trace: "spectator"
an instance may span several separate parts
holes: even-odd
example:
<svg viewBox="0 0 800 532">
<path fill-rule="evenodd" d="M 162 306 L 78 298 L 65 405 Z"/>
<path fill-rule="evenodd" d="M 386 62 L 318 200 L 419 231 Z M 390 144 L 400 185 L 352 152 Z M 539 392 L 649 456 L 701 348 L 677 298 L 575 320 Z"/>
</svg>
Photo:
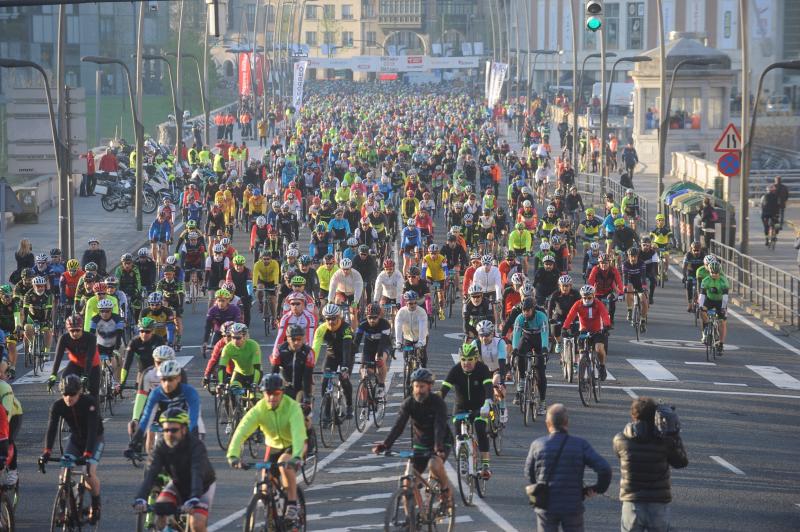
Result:
<svg viewBox="0 0 800 532">
<path fill-rule="evenodd" d="M 222 139 L 225 135 L 225 116 L 223 113 L 219 113 L 214 116 L 214 123 L 216 127 L 216 139 L 218 140 Z"/>
<path fill-rule="evenodd" d="M 657 434 L 655 426 L 656 402 L 649 397 L 641 397 L 634 400 L 631 405 L 631 422 L 613 438 L 613 448 L 620 461 L 620 499 L 622 503 L 621 532 L 630 532 L 647 530 L 653 532 L 668 531 L 670 527 L 669 504 L 671 500 L 670 466 L 674 468 L 685 468 L 688 464 L 688 459 L 681 439 L 678 433 L 661 436 Z"/>
<path fill-rule="evenodd" d="M 715 225 L 718 220 L 718 216 L 714 207 L 711 203 L 710 198 L 706 197 L 703 201 L 703 205 L 700 212 L 700 218 L 701 228 L 703 232 L 704 246 L 706 249 L 710 249 L 710 242 L 715 236 Z"/>
<path fill-rule="evenodd" d="M 780 201 L 776 184 L 770 184 L 767 190 L 767 193 L 762 196 L 761 201 L 761 216 L 767 247 L 770 243 L 769 237 L 770 225 L 778 224 L 781 212 Z M 777 236 L 777 226 L 774 233 Z"/>
<path fill-rule="evenodd" d="M 225 117 L 225 127 L 224 138 L 228 140 L 233 140 L 233 127 L 236 120 L 233 114 L 229 112 Z"/>
<path fill-rule="evenodd" d="M 625 167 L 625 171 L 628 175 L 631 184 L 633 183 L 635 166 L 639 161 L 637 151 L 629 141 L 620 153 L 621 159 Z"/>
<path fill-rule="evenodd" d="M 20 240 L 18 248 L 14 255 L 16 261 L 17 267 L 15 271 L 11 273 L 9 280 L 13 285 L 19 282 L 22 270 L 29 268 L 33 268 L 35 263 L 35 258 L 32 252 L 32 247 L 31 242 L 27 239 L 24 238 Z"/>
<path fill-rule="evenodd" d="M 526 461 L 525 471 L 531 483 L 541 482 L 547 477 L 549 488 L 549 504 L 546 509 L 536 508 L 537 531 L 542 532 L 554 532 L 560 528 L 566 532 L 580 532 L 584 530 L 583 516 L 584 510 L 582 499 L 606 492 L 611 480 L 612 471 L 608 462 L 597 453 L 586 440 L 568 434 L 568 416 L 564 404 L 554 404 L 547 410 L 546 423 L 549 434 L 535 440 L 531 445 Z M 595 485 L 584 488 L 583 483 L 584 470 L 587 465 L 597 473 L 597 481 Z M 554 469 L 553 465 L 557 454 L 562 447 L 561 455 Z"/>
<path fill-rule="evenodd" d="M 87 241 L 89 248 L 84 251 L 81 262 L 81 267 L 85 269 L 86 264 L 90 262 L 97 264 L 97 272 L 100 277 L 105 277 L 107 273 L 107 259 L 105 251 L 100 246 L 99 240 L 95 238 L 91 238 Z"/>
<path fill-rule="evenodd" d="M 784 222 L 785 207 L 789 199 L 789 190 L 787 186 L 782 183 L 782 178 L 779 176 L 775 176 L 774 182 L 778 199 L 778 204 L 780 211 L 780 225 L 782 226 Z"/>
<path fill-rule="evenodd" d="M 110 148 L 107 148 L 105 154 L 101 158 L 99 162 L 99 168 L 100 172 L 104 172 L 108 173 L 113 172 L 117 172 L 118 168 L 118 161 L 116 157 L 113 153 Z"/>
<path fill-rule="evenodd" d="M 94 196 L 94 188 L 96 183 L 95 168 L 95 158 L 93 152 L 90 150 L 85 154 L 80 155 L 80 158 L 86 159 L 87 163 L 87 170 L 83 177 L 80 187 L 79 194 L 81 197 L 90 196 Z"/>
<path fill-rule="evenodd" d="M 266 119 L 262 117 L 258 122 L 257 126 L 259 141 L 259 147 L 268 147 L 267 138 L 268 124 Z"/>
</svg>

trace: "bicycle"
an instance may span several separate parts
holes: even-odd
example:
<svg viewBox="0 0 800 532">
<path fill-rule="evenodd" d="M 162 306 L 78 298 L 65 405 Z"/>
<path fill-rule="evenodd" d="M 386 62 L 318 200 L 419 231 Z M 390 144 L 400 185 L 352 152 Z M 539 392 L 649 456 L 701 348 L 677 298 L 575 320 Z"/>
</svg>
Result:
<svg viewBox="0 0 800 532">
<path fill-rule="evenodd" d="M 643 321 L 641 307 L 641 292 L 635 290 L 633 291 L 627 291 L 624 293 L 632 293 L 634 298 L 633 306 L 631 310 L 631 319 L 629 320 L 635 331 L 636 341 L 639 341 L 642 328 Z"/>
<path fill-rule="evenodd" d="M 777 236 L 780 230 L 779 220 L 775 217 L 770 217 L 768 224 L 768 232 L 766 241 L 768 249 L 772 250 L 774 251 L 777 240 Z"/>
<path fill-rule="evenodd" d="M 264 471 L 262 478 L 257 479 L 253 489 L 253 494 L 244 514 L 243 528 L 244 532 L 306 530 L 306 504 L 302 489 L 297 485 L 297 519 L 296 528 L 286 518 L 286 512 L 288 505 L 288 496 L 285 489 L 281 484 L 279 475 L 275 475 L 278 464 L 271 462 L 258 462 L 251 465 L 242 463 L 241 468 L 245 470 L 254 469 Z"/>
<path fill-rule="evenodd" d="M 350 433 L 350 420 L 348 420 L 346 414 L 347 408 L 345 394 L 340 381 L 342 371 L 338 370 L 334 372 L 322 372 L 323 377 L 328 380 L 328 384 L 321 398 L 320 417 L 319 427 L 320 431 L 320 438 L 324 447 L 328 448 L 333 445 L 333 436 L 337 430 L 341 441 L 345 441 L 345 433 Z M 326 420 L 326 411 L 328 414 Z"/>
<path fill-rule="evenodd" d="M 665 284 L 667 280 L 669 263 L 669 250 L 665 249 L 658 251 L 659 255 L 658 272 L 657 280 L 659 288 L 664 288 Z"/>
<path fill-rule="evenodd" d="M 46 356 L 46 349 L 44 337 L 44 327 L 38 323 L 33 323 L 33 337 L 25 351 L 24 364 L 26 368 L 32 366 L 34 376 L 38 376 L 40 372 L 44 371 L 45 360 Z"/>
<path fill-rule="evenodd" d="M 440 304 L 439 294 L 442 293 L 442 282 L 438 281 L 432 281 L 431 286 L 432 310 L 429 319 L 429 326 L 431 325 L 436 328 L 436 323 L 444 312 Z"/>
<path fill-rule="evenodd" d="M 447 287 L 445 295 L 445 302 L 448 308 L 447 317 L 452 319 L 453 313 L 453 309 L 456 299 L 456 270 L 448 270 L 448 278 Z"/>
<path fill-rule="evenodd" d="M 380 428 L 385 415 L 386 401 L 385 396 L 377 398 L 378 380 L 375 370 L 376 366 L 376 362 L 362 362 L 362 373 L 366 373 L 365 377 L 361 379 L 356 392 L 355 418 L 356 424 L 356 429 L 360 432 L 364 432 L 371 413 L 376 428 Z"/>
<path fill-rule="evenodd" d="M 98 399 L 99 405 L 99 411 L 102 413 L 107 412 L 108 416 L 113 416 L 113 403 L 118 397 L 118 393 L 115 389 L 117 383 L 113 374 L 113 369 L 111 365 L 109 356 L 104 354 L 100 354 L 101 364 L 101 370 L 99 394 Z"/>
<path fill-rule="evenodd" d="M 707 318 L 708 320 L 704 328 L 704 341 L 707 361 L 714 361 L 719 355 L 720 328 L 719 323 L 719 317 L 718 317 L 715 309 L 709 309 L 707 312 Z"/>
<path fill-rule="evenodd" d="M 79 532 L 89 525 L 93 530 L 95 525 L 90 525 L 88 516 L 90 505 L 90 501 L 84 481 L 90 475 L 88 461 L 84 458 L 77 458 L 71 455 L 63 455 L 58 460 L 61 468 L 57 493 L 55 498 L 51 515 L 50 531 L 60 530 L 74 532 Z M 46 474 L 45 462 L 39 461 L 38 465 L 41 472 Z M 84 470 L 80 473 L 73 471 L 75 466 L 84 466 Z"/>
<path fill-rule="evenodd" d="M 455 530 L 455 506 L 449 497 L 446 504 L 443 500 L 443 491 L 437 480 L 430 474 L 426 478 L 413 467 L 412 459 L 420 456 L 411 451 L 395 452 L 387 451 L 384 456 L 396 456 L 409 461 L 406 469 L 410 473 L 405 473 L 400 477 L 398 488 L 392 495 L 386 509 L 384 524 L 384 531 L 411 531 L 420 530 L 426 527 L 430 531 L 443 529 L 451 532 Z"/>
<path fill-rule="evenodd" d="M 472 506 L 473 497 L 476 490 L 480 498 L 484 498 L 487 490 L 487 480 L 480 474 L 479 465 L 479 453 L 477 441 L 475 436 L 471 413 L 465 412 L 454 415 L 453 423 L 461 422 L 460 430 L 456 438 L 456 456 L 458 485 L 462 500 L 466 506 Z"/>
<path fill-rule="evenodd" d="M 501 422 L 500 409 L 498 401 L 496 399 L 491 406 L 489 417 L 487 424 L 487 432 L 492 441 L 493 448 L 497 456 L 500 456 L 503 448 L 503 437 L 502 433 L 505 427 L 505 424 Z"/>
<path fill-rule="evenodd" d="M 561 343 L 562 341 L 561 357 L 562 371 L 565 381 L 569 383 L 573 382 L 576 369 L 576 362 L 577 344 L 574 336 L 568 335 L 562 333 Z"/>
<path fill-rule="evenodd" d="M 307 486 L 311 485 L 316 475 L 318 462 L 318 449 L 316 435 L 313 425 L 307 428 L 307 435 L 306 452 L 301 467 L 301 471 L 304 481 Z"/>
<path fill-rule="evenodd" d="M 148 504 L 144 512 L 137 512 L 137 517 L 136 532 L 148 532 L 154 530 L 155 517 L 154 512 L 155 504 Z M 163 530 L 171 530 L 175 532 L 190 532 L 190 527 L 188 521 L 189 514 L 181 509 L 183 508 L 178 508 L 176 513 L 172 517 L 171 523 Z"/>
<path fill-rule="evenodd" d="M 690 291 L 691 295 L 690 297 L 691 313 L 693 314 L 694 322 L 694 326 L 697 327 L 700 319 L 700 308 L 697 302 L 697 294 L 696 290 L 697 286 L 697 282 L 695 277 L 688 277 L 686 281 L 690 286 Z"/>
<path fill-rule="evenodd" d="M 601 382 L 599 378 L 598 363 L 594 346 L 594 342 L 590 340 L 590 334 L 585 332 L 581 332 L 578 338 L 580 356 L 578 364 L 578 389 L 581 401 L 585 407 L 590 407 L 590 392 L 593 397 L 596 404 L 599 403 L 601 392 Z"/>
<path fill-rule="evenodd" d="M 416 368 L 420 367 L 421 355 L 418 348 L 412 344 L 407 343 L 402 346 L 402 350 L 404 359 L 403 378 L 403 387 L 404 399 L 410 395 L 411 389 L 411 375 Z"/>
<path fill-rule="evenodd" d="M 191 302 L 191 312 L 194 313 L 196 309 L 197 302 L 205 299 L 202 293 L 201 271 L 196 269 L 192 269 L 187 272 L 189 275 L 189 281 L 186 296 L 187 303 Z"/>
<path fill-rule="evenodd" d="M 247 388 L 240 386 L 232 386 L 231 383 L 217 387 L 214 404 L 216 421 L 216 433 L 218 443 L 223 451 L 227 451 L 233 433 L 255 397 L 255 388 Z M 248 440 L 251 455 L 255 456 L 260 431 L 256 431 Z"/>
<path fill-rule="evenodd" d="M 393 303 L 387 303 L 382 304 L 383 317 L 391 323 L 394 323 L 394 318 L 396 314 L 397 309 L 397 305 Z"/>
<path fill-rule="evenodd" d="M 275 318 L 273 314 L 273 308 L 271 303 L 271 299 L 276 293 L 276 288 L 258 288 L 253 291 L 265 293 L 262 302 L 262 317 L 265 336 L 270 336 L 271 331 L 275 329 L 274 324 Z"/>
<path fill-rule="evenodd" d="M 0 484 L 0 531 L 5 532 L 13 532 L 15 529 L 15 508 L 18 501 L 19 485 L 19 481 L 17 478 L 17 482 L 12 486 L 7 486 L 4 482 Z M 7 474 L 9 470 L 5 469 L 4 472 Z"/>
<path fill-rule="evenodd" d="M 538 380 L 538 370 L 536 367 L 536 357 L 545 357 L 545 365 L 546 363 L 546 353 L 539 354 L 532 352 L 524 356 L 528 359 L 528 366 L 525 374 L 522 395 L 519 401 L 524 425 L 528 426 L 529 422 L 535 422 L 539 414 L 539 410 L 541 403 Z"/>
</svg>

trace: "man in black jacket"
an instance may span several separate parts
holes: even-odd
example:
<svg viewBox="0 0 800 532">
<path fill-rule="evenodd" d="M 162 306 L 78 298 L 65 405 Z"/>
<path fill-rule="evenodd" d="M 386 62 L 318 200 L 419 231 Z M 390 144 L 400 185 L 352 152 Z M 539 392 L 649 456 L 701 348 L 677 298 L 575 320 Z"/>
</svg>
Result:
<svg viewBox="0 0 800 532">
<path fill-rule="evenodd" d="M 620 460 L 621 479 L 620 484 L 620 499 L 622 503 L 621 530 L 625 532 L 642 531 L 660 532 L 670 530 L 668 505 L 671 501 L 670 467 L 683 468 L 688 465 L 688 459 L 679 434 L 662 435 L 656 434 L 655 425 L 656 403 L 652 398 L 640 397 L 633 401 L 631 407 L 631 422 L 613 438 L 613 448 Z"/>
</svg>

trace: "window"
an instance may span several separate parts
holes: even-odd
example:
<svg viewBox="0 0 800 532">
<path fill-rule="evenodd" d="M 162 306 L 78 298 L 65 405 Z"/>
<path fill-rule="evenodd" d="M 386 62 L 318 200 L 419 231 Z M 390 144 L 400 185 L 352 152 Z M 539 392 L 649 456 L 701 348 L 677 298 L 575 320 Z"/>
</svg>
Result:
<svg viewBox="0 0 800 532">
<path fill-rule="evenodd" d="M 708 107 L 708 118 L 707 127 L 711 129 L 722 129 L 723 125 L 723 106 L 724 88 L 710 88 L 707 101 Z"/>
<path fill-rule="evenodd" d="M 375 31 L 367 31 L 366 34 L 366 45 L 369 46 L 376 46 L 377 42 L 377 38 L 376 33 Z"/>
<path fill-rule="evenodd" d="M 266 7 L 267 11 L 267 19 L 268 23 L 273 24 L 276 22 L 275 6 L 271 5 L 267 5 Z M 311 6 L 314 7 L 316 6 Z"/>
<path fill-rule="evenodd" d="M 606 45 L 608 49 L 615 50 L 619 48 L 619 3 L 613 3 L 611 4 L 605 4 L 605 31 Z"/>
<path fill-rule="evenodd" d="M 248 4 L 244 6 L 245 8 L 244 16 L 249 26 L 251 23 L 251 21 L 254 21 L 256 16 L 256 4 Z"/>
<path fill-rule="evenodd" d="M 143 34 L 144 42 L 156 42 L 158 34 L 157 20 L 153 18 L 145 18 L 144 23 L 144 32 Z"/>
<path fill-rule="evenodd" d="M 351 20 L 354 18 L 353 15 L 352 5 L 342 5 L 342 19 L 345 20 Z"/>
<path fill-rule="evenodd" d="M 335 5 L 334 5 L 327 4 L 323 6 L 323 19 L 330 20 L 336 19 L 335 18 Z"/>
<path fill-rule="evenodd" d="M 323 43 L 326 45 L 334 45 L 335 43 L 335 32 L 331 31 L 327 31 L 323 32 Z"/>
<path fill-rule="evenodd" d="M 701 88 L 675 88 L 672 97 L 669 120 L 669 129 L 700 129 L 702 120 Z"/>
<path fill-rule="evenodd" d="M 114 17 L 102 16 L 99 19 L 99 30 L 100 38 L 101 42 L 108 42 L 114 40 L 115 34 Z"/>
<path fill-rule="evenodd" d="M 316 20 L 317 18 L 317 8 L 318 6 L 313 5 L 309 5 L 307 4 L 305 8 L 305 18 L 308 20 Z"/>
<path fill-rule="evenodd" d="M 352 47 L 354 42 L 353 33 L 354 32 L 348 31 L 343 31 L 342 34 L 342 46 L 345 47 Z"/>
<path fill-rule="evenodd" d="M 643 100 L 645 110 L 644 117 L 644 132 L 651 134 L 655 134 L 659 127 L 660 117 L 660 91 L 656 88 L 647 89 L 645 88 Z"/>
<path fill-rule="evenodd" d="M 45 15 L 35 15 L 32 17 L 33 37 L 33 42 L 42 43 L 53 42 L 56 34 L 53 23 L 54 17 Z"/>
<path fill-rule="evenodd" d="M 317 33 L 312 31 L 307 31 L 306 34 L 305 41 L 306 45 L 311 46 L 316 46 L 317 44 Z"/>
<path fill-rule="evenodd" d="M 627 41 L 627 49 L 643 49 L 644 43 L 644 2 L 633 2 L 627 4 L 628 12 Z"/>
<path fill-rule="evenodd" d="M 362 4 L 362 18 L 372 18 L 376 16 L 374 4 L 369 0 L 365 0 Z"/>
</svg>

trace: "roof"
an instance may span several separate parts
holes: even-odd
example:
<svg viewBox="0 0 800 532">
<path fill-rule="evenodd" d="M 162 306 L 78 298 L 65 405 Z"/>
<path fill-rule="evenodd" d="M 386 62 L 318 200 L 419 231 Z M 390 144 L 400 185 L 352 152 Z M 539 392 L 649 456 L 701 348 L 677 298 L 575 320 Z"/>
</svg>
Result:
<svg viewBox="0 0 800 532">
<path fill-rule="evenodd" d="M 666 58 L 666 69 L 671 72 L 680 61 L 687 59 L 715 59 L 719 61 L 719 65 L 704 66 L 688 65 L 682 66 L 682 71 L 689 70 L 706 71 L 710 70 L 725 71 L 731 69 L 731 61 L 728 55 L 716 49 L 704 45 L 694 38 L 681 37 L 679 33 L 676 38 L 667 43 L 665 52 Z M 649 75 L 655 76 L 659 75 L 660 61 L 660 51 L 657 47 L 641 54 L 652 58 L 651 62 L 640 62 L 635 64 L 634 74 Z"/>
</svg>

